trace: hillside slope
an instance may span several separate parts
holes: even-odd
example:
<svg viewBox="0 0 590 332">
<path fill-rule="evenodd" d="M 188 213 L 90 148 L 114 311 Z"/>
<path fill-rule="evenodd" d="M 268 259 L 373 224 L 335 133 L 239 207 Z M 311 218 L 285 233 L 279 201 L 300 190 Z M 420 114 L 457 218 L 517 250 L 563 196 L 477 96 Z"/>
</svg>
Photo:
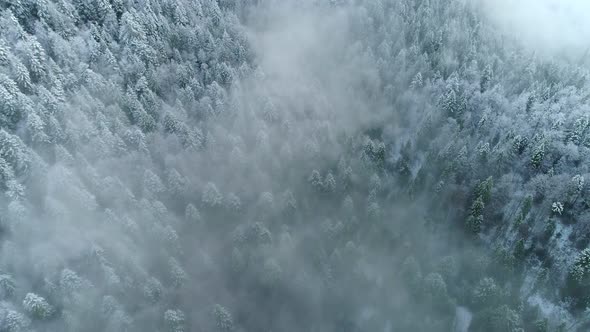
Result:
<svg viewBox="0 0 590 332">
<path fill-rule="evenodd" d="M 584 180 L 590 178 L 590 88 L 586 63 L 537 55 L 502 33 L 474 7 L 459 0 L 286 1 L 210 0 L 0 0 L 0 331 L 463 331 L 584 331 L 590 298 L 590 189 Z"/>
</svg>

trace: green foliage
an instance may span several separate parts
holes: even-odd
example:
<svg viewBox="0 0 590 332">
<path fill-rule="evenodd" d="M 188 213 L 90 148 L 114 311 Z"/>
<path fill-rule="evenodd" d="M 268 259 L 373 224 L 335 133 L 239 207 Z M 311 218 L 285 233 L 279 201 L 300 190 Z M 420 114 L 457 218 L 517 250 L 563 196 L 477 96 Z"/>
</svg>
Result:
<svg viewBox="0 0 590 332">
<path fill-rule="evenodd" d="M 183 312 L 179 310 L 174 310 L 168 309 L 164 314 L 164 318 L 168 332 L 185 332 L 185 316 Z"/>
<path fill-rule="evenodd" d="M 494 262 L 498 265 L 498 275 L 502 275 L 505 279 L 511 276 L 514 271 L 516 260 L 514 254 L 505 248 L 499 247 L 494 251 L 493 258 Z"/>
<path fill-rule="evenodd" d="M 208 182 L 203 190 L 202 198 L 202 202 L 208 207 L 213 208 L 221 206 L 223 201 L 223 197 L 222 195 L 215 184 L 211 182 Z"/>
<path fill-rule="evenodd" d="M 384 142 L 374 140 L 367 138 L 363 147 L 361 159 L 362 159 L 378 168 L 384 167 L 386 156 L 386 147 Z"/>
<path fill-rule="evenodd" d="M 533 332 L 549 332 L 549 324 L 547 319 L 540 319 L 534 322 L 534 328 Z"/>
<path fill-rule="evenodd" d="M 320 191 L 322 191 L 321 190 L 323 186 L 322 179 L 320 174 L 319 171 L 315 170 L 314 169 L 308 179 L 308 181 L 315 190 Z"/>
<path fill-rule="evenodd" d="M 466 222 L 466 226 L 468 230 L 472 232 L 473 234 L 477 234 L 482 231 L 483 220 L 483 216 L 481 215 L 473 216 L 475 215 L 469 215 L 467 218 Z"/>
<path fill-rule="evenodd" d="M 480 198 L 484 202 L 488 202 L 491 198 L 491 194 L 493 187 L 493 177 L 489 176 L 486 180 L 482 181 L 478 184 L 475 192 L 476 196 L 476 197 Z"/>
<path fill-rule="evenodd" d="M 513 254 L 516 260 L 518 261 L 522 261 L 525 257 L 526 252 L 525 251 L 525 240 L 523 239 L 519 239 L 516 243 Z"/>
<path fill-rule="evenodd" d="M 234 325 L 232 316 L 227 309 L 217 303 L 212 309 L 212 313 L 214 321 L 214 324 L 216 331 L 224 332 L 228 332 L 234 330 Z"/>
<path fill-rule="evenodd" d="M 53 315 L 54 311 L 53 307 L 42 297 L 37 295 L 33 293 L 27 293 L 23 301 L 23 307 L 25 311 L 29 314 L 31 318 L 40 320 L 47 319 Z"/>
<path fill-rule="evenodd" d="M 529 145 L 529 141 L 527 137 L 526 136 L 524 137 L 520 135 L 518 135 L 514 137 L 512 145 L 513 149 L 513 151 L 519 155 L 521 155 L 528 146 Z"/>
<path fill-rule="evenodd" d="M 489 89 L 492 84 L 493 74 L 492 66 L 491 65 L 487 65 L 484 69 L 484 70 L 481 76 L 480 83 L 480 92 L 483 93 L 487 90 Z"/>
<path fill-rule="evenodd" d="M 548 219 L 545 224 L 545 226 L 543 232 L 543 237 L 547 240 L 552 237 L 556 229 L 556 221 L 553 219 Z"/>
<path fill-rule="evenodd" d="M 470 210 L 472 216 L 481 216 L 485 207 L 485 204 L 483 199 L 482 196 L 478 196 L 473 203 Z"/>
<path fill-rule="evenodd" d="M 514 224 L 515 228 L 519 228 L 523 223 L 525 220 L 525 216 L 521 213 L 519 213 L 516 220 Z"/>
<path fill-rule="evenodd" d="M 590 121 L 589 116 L 585 115 L 575 120 L 573 127 L 568 136 L 568 139 L 577 145 L 588 145 L 588 139 L 590 135 L 588 135 L 590 127 Z"/>
<path fill-rule="evenodd" d="M 185 213 L 185 218 L 188 222 L 196 224 L 198 224 L 202 222 L 202 217 L 200 211 L 191 203 L 190 203 L 186 206 Z"/>
<path fill-rule="evenodd" d="M 532 206 L 533 200 L 532 196 L 528 195 L 524 200 L 522 208 L 521 213 L 523 216 L 527 216 L 530 211 Z"/>
<path fill-rule="evenodd" d="M 481 279 L 477 285 L 475 285 L 472 291 L 472 298 L 473 304 L 477 307 L 483 307 L 493 305 L 497 303 L 500 299 L 502 295 L 502 291 L 493 278 L 486 277 L 486 278 Z"/>
<path fill-rule="evenodd" d="M 505 305 L 500 305 L 502 306 L 487 309 L 479 313 L 474 319 L 472 326 L 473 331 L 480 332 L 519 332 L 523 331 L 521 318 L 518 312 Z"/>
<path fill-rule="evenodd" d="M 461 122 L 461 118 L 467 107 L 466 103 L 466 99 L 464 94 L 460 86 L 458 74 L 455 72 L 448 78 L 447 83 L 446 90 L 442 96 L 440 102 L 441 107 L 445 112 L 447 116 L 455 118 Z"/>
<path fill-rule="evenodd" d="M 542 166 L 545 156 L 546 150 L 544 141 L 543 141 L 535 147 L 533 151 L 533 154 L 531 158 L 531 164 L 533 168 L 538 169 Z"/>
<path fill-rule="evenodd" d="M 15 295 L 16 287 L 16 286 L 15 282 L 11 275 L 5 274 L 0 274 L 0 287 L 1 295 L 3 299 L 8 299 Z"/>
<path fill-rule="evenodd" d="M 491 198 L 491 194 L 493 186 L 493 177 L 489 177 L 485 180 L 480 182 L 477 186 L 475 190 L 475 197 L 473 201 L 469 210 L 469 214 L 466 221 L 466 226 L 469 231 L 475 234 L 481 232 L 484 220 L 483 212 L 484 214 L 485 205 Z"/>
<path fill-rule="evenodd" d="M 576 282 L 580 283 L 585 282 L 590 272 L 590 249 L 586 248 L 577 257 L 573 266 L 570 272 L 570 274 Z"/>
<path fill-rule="evenodd" d="M 445 256 L 437 265 L 437 271 L 447 280 L 452 280 L 458 275 L 459 269 L 459 265 L 456 258 L 453 256 Z"/>
<path fill-rule="evenodd" d="M 0 331 L 144 331 L 155 330 L 268 331 L 285 330 L 318 331 L 448 331 L 454 318 L 455 303 L 465 303 L 475 314 L 472 331 L 517 331 L 525 325 L 514 308 L 523 270 L 537 268 L 535 259 L 524 260 L 527 252 L 546 256 L 547 285 L 534 284 L 540 295 L 546 287 L 556 288 L 561 277 L 555 255 L 583 242 L 583 227 L 573 227 L 569 238 L 558 238 L 544 246 L 538 241 L 540 230 L 546 243 L 554 235 L 557 222 L 550 220 L 543 231 L 533 219 L 546 220 L 552 198 L 564 200 L 551 209 L 559 220 L 582 220 L 588 207 L 583 177 L 587 170 L 590 125 L 584 104 L 588 76 L 573 63 L 548 63 L 509 43 L 497 43 L 499 34 L 460 1 L 315 1 L 284 12 L 275 8 L 278 2 L 194 0 L 0 0 L 0 196 L 2 252 Z M 586 306 L 588 274 L 583 252 L 569 271 L 563 295 Z M 533 236 L 518 235 L 514 247 L 491 252 L 498 244 L 512 243 L 514 228 L 501 225 L 506 208 L 521 203 L 516 225 L 527 222 Z M 230 304 L 233 313 L 220 305 L 213 306 L 210 319 L 201 319 L 214 300 Z M 535 191 L 535 204 L 545 204 L 532 215 L 533 197 L 521 194 Z M 563 179 L 568 180 L 567 197 L 562 196 Z M 461 224 L 473 235 L 465 239 Z M 329 31 L 345 31 L 338 39 Z"/>
<path fill-rule="evenodd" d="M 186 273 L 179 262 L 174 258 L 172 257 L 169 262 L 169 266 L 170 274 L 173 286 L 176 287 L 180 287 L 186 284 L 186 283 L 189 279 Z"/>
<path fill-rule="evenodd" d="M 266 287 L 274 287 L 281 281 L 282 273 L 283 273 L 281 268 L 275 260 L 269 258 L 263 265 L 261 273 L 262 273 L 261 278 L 261 283 Z"/>
<path fill-rule="evenodd" d="M 153 277 L 150 277 L 145 283 L 143 287 L 143 292 L 148 301 L 152 303 L 157 303 L 161 299 L 163 291 L 161 282 L 157 279 Z"/>
<path fill-rule="evenodd" d="M 336 182 L 334 176 L 333 177 L 332 173 L 328 173 L 324 179 L 323 182 L 323 190 L 328 193 L 331 193 L 335 191 L 336 189 Z"/>
<path fill-rule="evenodd" d="M 31 321 L 22 314 L 16 311 L 12 310 L 8 310 L 5 317 L 5 321 L 3 325 L 4 329 L 8 332 L 18 332 L 25 331 L 31 325 Z"/>
<path fill-rule="evenodd" d="M 447 297 L 447 289 L 446 284 L 441 274 L 435 273 L 429 273 L 424 279 L 424 290 L 427 295 L 432 298 L 438 300 L 443 299 Z"/>
<path fill-rule="evenodd" d="M 577 308 L 583 308 L 589 305 L 590 292 L 588 291 L 588 287 L 590 284 L 590 249 L 588 248 L 581 251 L 576 258 L 573 265 L 569 269 L 565 286 L 562 290 L 565 296 L 570 296 L 574 299 L 574 303 Z"/>
</svg>

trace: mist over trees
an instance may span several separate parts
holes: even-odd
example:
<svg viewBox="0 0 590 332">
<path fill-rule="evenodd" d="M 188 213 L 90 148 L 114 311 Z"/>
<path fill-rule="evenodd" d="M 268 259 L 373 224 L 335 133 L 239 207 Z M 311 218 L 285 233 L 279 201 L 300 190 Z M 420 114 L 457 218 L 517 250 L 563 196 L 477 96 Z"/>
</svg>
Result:
<svg viewBox="0 0 590 332">
<path fill-rule="evenodd" d="M 584 331 L 590 328 L 590 186 L 590 90 L 587 58 L 540 55 L 504 33 L 470 0 L 0 0 L 0 332 L 35 331 L 458 331 Z"/>
</svg>

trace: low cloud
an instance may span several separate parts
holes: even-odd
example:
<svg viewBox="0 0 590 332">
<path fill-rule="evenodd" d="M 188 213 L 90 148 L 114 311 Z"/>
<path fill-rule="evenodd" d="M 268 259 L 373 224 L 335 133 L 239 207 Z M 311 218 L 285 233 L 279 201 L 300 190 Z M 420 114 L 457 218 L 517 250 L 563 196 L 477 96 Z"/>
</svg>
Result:
<svg viewBox="0 0 590 332">
<path fill-rule="evenodd" d="M 590 22 L 588 18 L 590 11 L 590 2 L 581 0 L 474 0 L 472 2 L 481 6 L 482 12 L 508 37 L 515 38 L 537 52 L 548 55 L 568 56 L 575 59 L 583 56 L 587 57 L 590 46 Z"/>
</svg>

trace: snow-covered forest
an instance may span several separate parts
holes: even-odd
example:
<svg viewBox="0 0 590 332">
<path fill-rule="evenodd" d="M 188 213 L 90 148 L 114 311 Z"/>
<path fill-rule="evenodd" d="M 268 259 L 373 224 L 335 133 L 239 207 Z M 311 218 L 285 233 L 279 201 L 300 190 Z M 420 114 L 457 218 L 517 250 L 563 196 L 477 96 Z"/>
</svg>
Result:
<svg viewBox="0 0 590 332">
<path fill-rule="evenodd" d="M 0 332 L 64 331 L 253 332 L 301 331 L 318 332 L 442 332 L 510 332 L 589 331 L 590 323 L 590 184 L 590 95 L 589 49 L 568 50 L 584 43 L 545 34 L 546 52 L 497 25 L 504 19 L 492 19 L 488 0 L 0 0 Z"/>
</svg>

